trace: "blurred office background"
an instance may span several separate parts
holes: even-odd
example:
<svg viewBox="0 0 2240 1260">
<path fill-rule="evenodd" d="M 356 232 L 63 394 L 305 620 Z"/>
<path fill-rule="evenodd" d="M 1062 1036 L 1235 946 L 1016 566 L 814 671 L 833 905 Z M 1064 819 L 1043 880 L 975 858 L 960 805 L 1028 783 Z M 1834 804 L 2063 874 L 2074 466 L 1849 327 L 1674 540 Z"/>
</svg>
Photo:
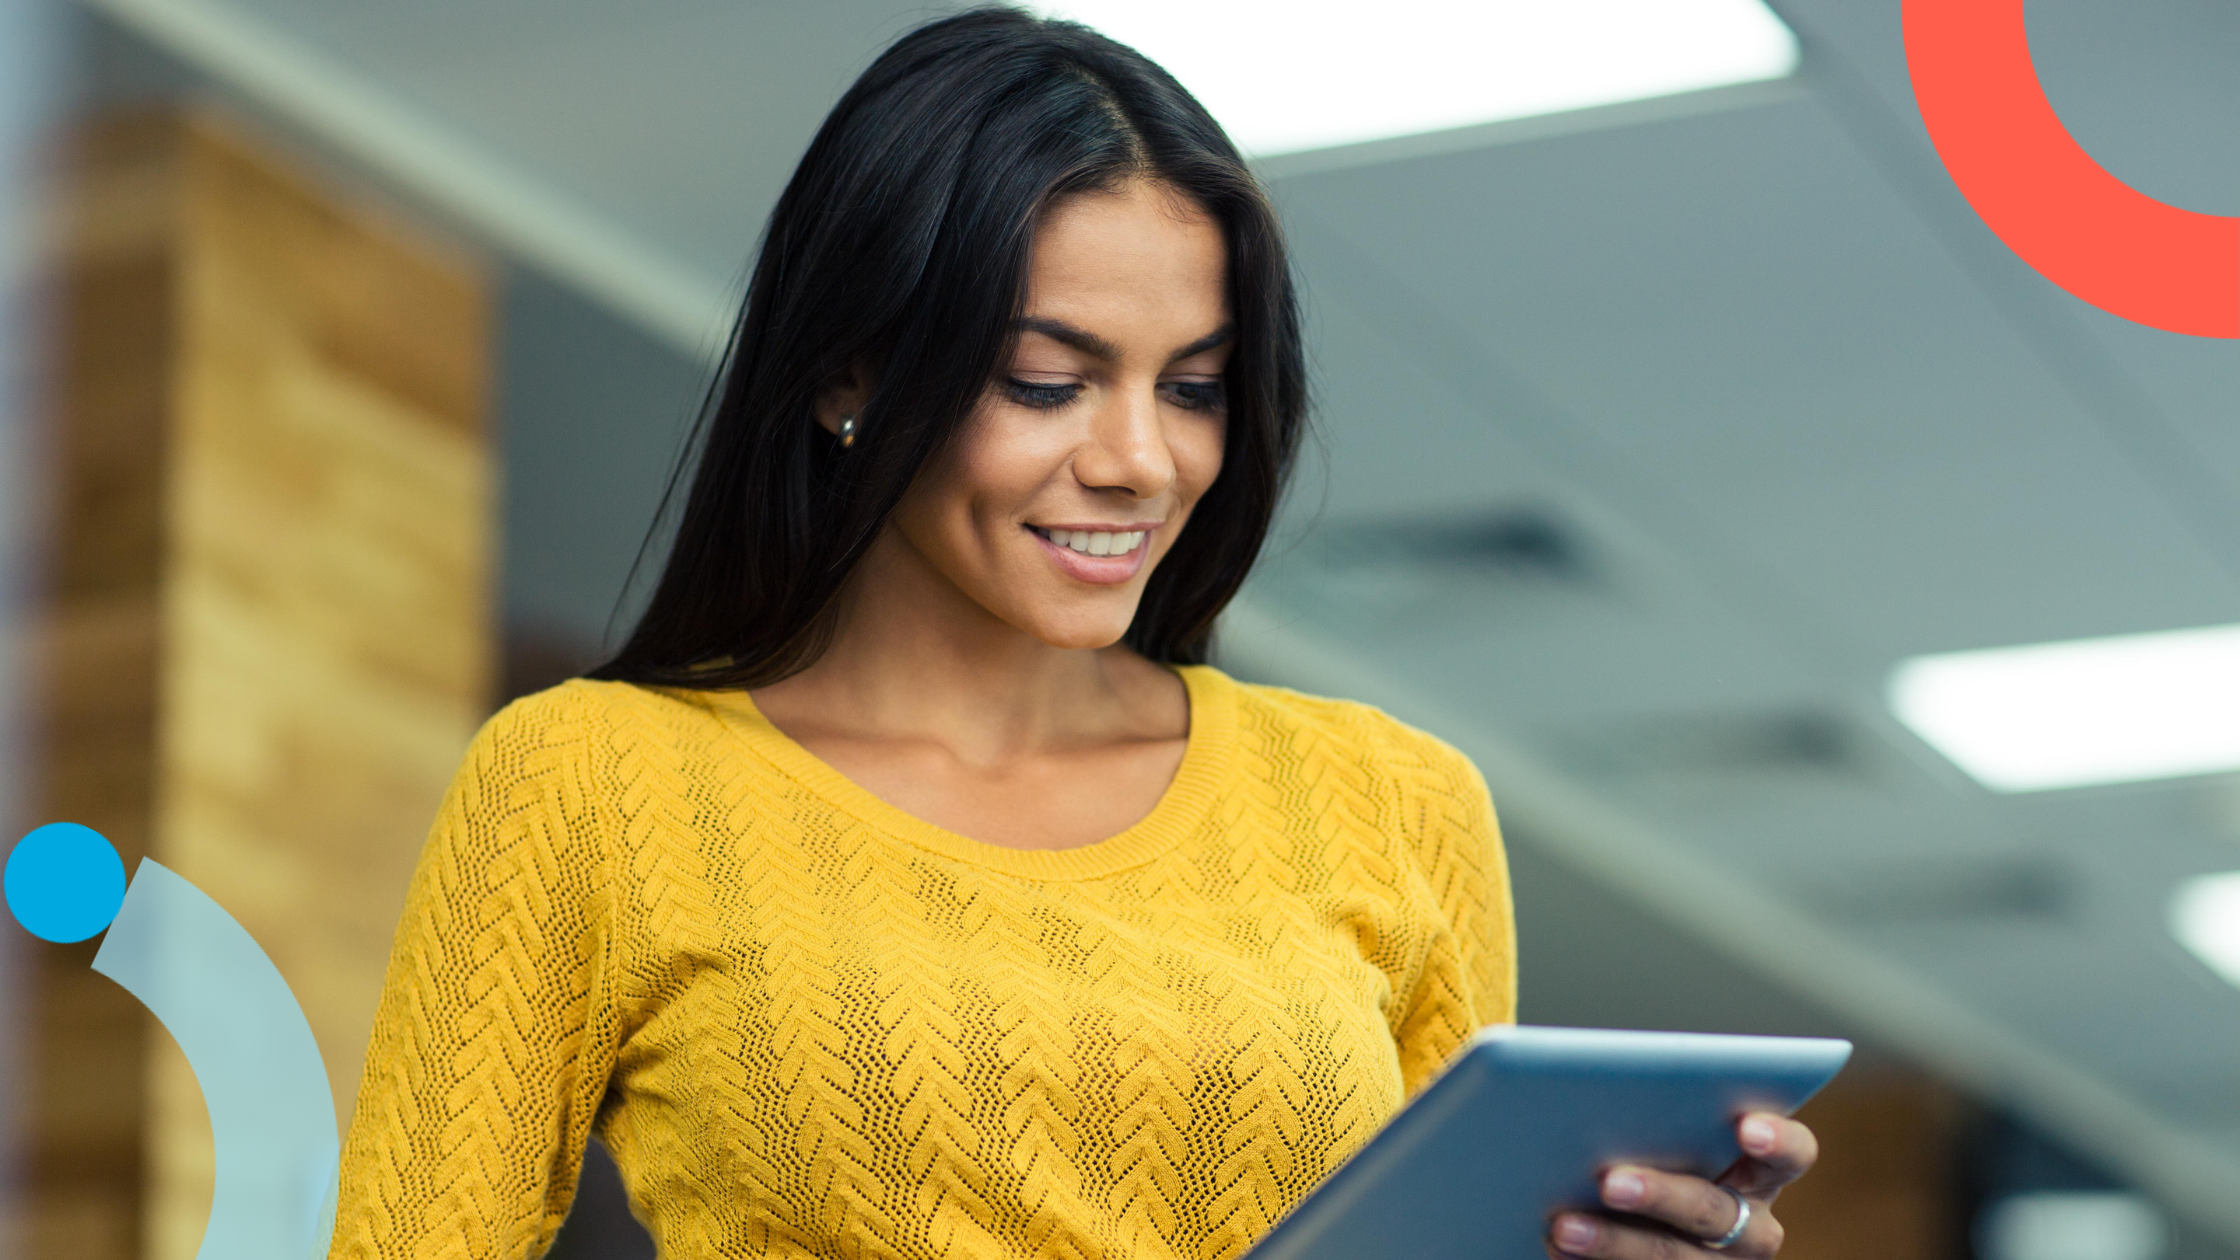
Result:
<svg viewBox="0 0 2240 1260">
<path fill-rule="evenodd" d="M 1963 768 L 1892 711 L 1892 671 L 1923 655 L 2240 623 L 2240 347 L 2126 325 L 2054 290 L 1988 234 L 1944 176 L 1910 101 L 1896 0 L 1582 0 L 1577 10 L 1677 24 L 1652 44 L 1550 17 L 1571 0 L 1178 8 L 1146 1 L 1083 12 L 1166 60 L 1255 148 L 1294 235 L 1314 329 L 1321 432 L 1279 546 L 1224 628 L 1223 662 L 1240 675 L 1379 702 L 1476 756 L 1503 810 L 1516 870 L 1528 1022 L 1845 1034 L 1862 1058 L 1813 1111 L 1829 1155 L 1785 1205 L 1794 1260 L 2201 1260 L 2240 1256 L 2240 963 L 2216 952 L 2215 876 L 2240 869 L 2240 778 L 2209 764 L 2022 791 Z M 939 5 L 459 0 L 0 0 L 0 804 L 10 831 L 68 816 L 189 874 L 257 932 L 307 1006 L 347 1110 L 404 876 L 459 748 L 494 706 L 586 667 L 626 622 L 632 567 L 698 403 L 761 221 L 820 117 L 881 44 Z M 158 1028 L 85 966 L 93 947 L 47 945 L 0 931 L 0 1243 L 33 1258 L 188 1260 L 208 1201 L 208 1135 L 192 1080 Z M 2221 0 L 2035 0 L 2029 30 L 2047 93 L 2085 147 L 2135 188 L 2194 210 L 2240 215 L 2240 12 Z M 650 1256 L 609 1167 L 596 1162 L 557 1255 Z"/>
</svg>

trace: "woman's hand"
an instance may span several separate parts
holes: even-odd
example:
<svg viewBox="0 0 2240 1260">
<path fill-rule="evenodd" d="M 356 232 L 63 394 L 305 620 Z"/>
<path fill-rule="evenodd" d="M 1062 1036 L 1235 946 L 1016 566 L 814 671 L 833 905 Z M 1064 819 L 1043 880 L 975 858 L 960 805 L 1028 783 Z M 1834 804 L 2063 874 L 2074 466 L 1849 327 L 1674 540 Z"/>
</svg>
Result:
<svg viewBox="0 0 2240 1260">
<path fill-rule="evenodd" d="M 1736 1135 L 1746 1158 L 1717 1182 L 1625 1164 L 1608 1169 L 1601 1180 L 1601 1201 L 1618 1216 L 1565 1212 L 1555 1219 L 1550 1234 L 1551 1256 L 1601 1260 L 1708 1260 L 1722 1256 L 1769 1260 L 1780 1251 L 1784 1232 L 1769 1210 L 1779 1190 L 1805 1173 L 1817 1159 L 1817 1141 L 1810 1130 L 1796 1121 L 1772 1114 L 1754 1113 L 1740 1119 Z M 1716 1251 L 1707 1244 L 1727 1234 L 1738 1220 L 1737 1193 L 1749 1204 L 1749 1221 L 1735 1242 Z"/>
</svg>

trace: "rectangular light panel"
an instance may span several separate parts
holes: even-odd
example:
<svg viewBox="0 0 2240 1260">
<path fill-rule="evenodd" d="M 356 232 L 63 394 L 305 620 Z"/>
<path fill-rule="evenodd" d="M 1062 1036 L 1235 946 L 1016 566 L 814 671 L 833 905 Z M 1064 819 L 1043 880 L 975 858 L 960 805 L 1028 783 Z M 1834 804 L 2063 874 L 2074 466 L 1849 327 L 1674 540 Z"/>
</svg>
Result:
<svg viewBox="0 0 2240 1260">
<path fill-rule="evenodd" d="M 1160 62 L 1202 101 L 1250 157 L 1268 156 L 1784 77 L 1795 71 L 1799 54 L 1794 36 L 1760 0 L 1393 0 L 1380 4 L 1316 0 L 1058 0 L 1038 6 L 1046 13 L 1083 22 Z"/>
<path fill-rule="evenodd" d="M 1923 656 L 1902 662 L 1891 675 L 1887 698 L 1896 715 L 1919 736 L 1988 787 L 2013 792 L 2168 778 L 2240 769 L 2240 625 Z"/>
<path fill-rule="evenodd" d="M 2194 877 L 2179 886 L 2169 905 L 2169 926 L 2176 939 L 2201 961 L 2230 983 L 2240 988 L 2240 871 Z"/>
</svg>

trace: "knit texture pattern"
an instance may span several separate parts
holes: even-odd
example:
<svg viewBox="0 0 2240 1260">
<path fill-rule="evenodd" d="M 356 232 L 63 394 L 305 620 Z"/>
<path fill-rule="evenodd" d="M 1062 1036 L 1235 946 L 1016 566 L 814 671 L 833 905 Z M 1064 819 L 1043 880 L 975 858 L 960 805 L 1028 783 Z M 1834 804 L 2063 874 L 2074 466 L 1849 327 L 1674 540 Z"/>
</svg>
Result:
<svg viewBox="0 0 2240 1260">
<path fill-rule="evenodd" d="M 576 681 L 512 704 L 479 733 L 441 810 L 410 890 L 344 1155 L 333 1257 L 349 1260 L 519 1260 L 544 1254 L 569 1209 L 587 1137 L 605 1140 L 666 1260 L 1237 1256 L 1373 1133 L 1479 1026 L 1513 1019 L 1514 943 L 1505 863 L 1483 780 L 1455 750 L 1368 707 L 1247 685 L 1191 667 L 1191 735 L 1176 779 L 1151 814 L 1124 834 L 1081 849 L 1028 852 L 971 841 L 900 812 L 835 772 L 762 719 L 745 696 Z"/>
</svg>

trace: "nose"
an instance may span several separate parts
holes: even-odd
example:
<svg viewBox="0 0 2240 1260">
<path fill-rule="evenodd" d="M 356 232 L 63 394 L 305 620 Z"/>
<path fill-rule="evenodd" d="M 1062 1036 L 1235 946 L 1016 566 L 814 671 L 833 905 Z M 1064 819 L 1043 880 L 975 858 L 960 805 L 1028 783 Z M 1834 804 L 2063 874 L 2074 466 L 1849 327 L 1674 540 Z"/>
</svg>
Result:
<svg viewBox="0 0 2240 1260">
<path fill-rule="evenodd" d="M 1176 468 L 1160 412 L 1154 383 L 1139 387 L 1108 393 L 1091 417 L 1088 439 L 1074 454 L 1072 465 L 1076 479 L 1088 489 L 1121 491 L 1138 500 L 1154 498 L 1170 489 L 1176 478 Z"/>
</svg>

